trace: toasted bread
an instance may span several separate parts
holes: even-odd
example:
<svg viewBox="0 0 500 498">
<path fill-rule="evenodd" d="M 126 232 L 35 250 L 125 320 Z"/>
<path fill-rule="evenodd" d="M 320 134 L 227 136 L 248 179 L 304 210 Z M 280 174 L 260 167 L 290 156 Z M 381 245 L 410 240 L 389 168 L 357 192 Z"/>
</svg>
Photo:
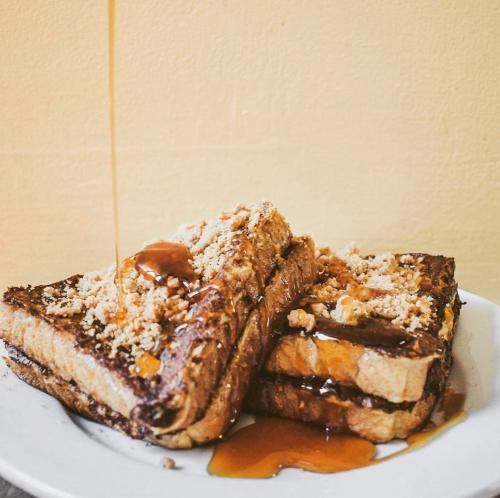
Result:
<svg viewBox="0 0 500 498">
<path fill-rule="evenodd" d="M 323 251 L 319 258 L 321 273 L 319 280 L 299 302 L 300 311 L 308 315 L 305 319 L 312 319 L 315 323 L 308 331 L 300 321 L 293 326 L 286 322 L 278 327 L 276 344 L 266 364 L 267 372 L 298 376 L 331 378 L 336 382 L 357 387 L 364 392 L 383 397 L 392 402 L 416 401 L 421 398 L 429 370 L 434 361 L 443 358 L 453 339 L 454 323 L 458 317 L 460 306 L 454 274 L 454 262 L 451 258 L 418 254 L 395 255 L 388 270 L 378 275 L 379 279 L 399 272 L 398 277 L 416 279 L 418 284 L 410 283 L 410 290 L 398 286 L 392 290 L 363 286 L 346 262 L 329 251 Z M 353 315 L 359 305 L 360 317 L 349 316 L 342 323 L 335 315 L 341 307 L 336 305 L 346 298 L 351 299 L 350 306 Z M 367 257 L 356 263 L 362 267 L 364 261 L 373 261 L 374 257 Z M 398 322 L 404 319 L 408 322 L 407 326 Z"/>
<path fill-rule="evenodd" d="M 389 255 L 361 257 L 355 248 L 334 253 L 328 249 L 321 250 L 318 259 L 320 273 L 317 281 L 299 300 L 296 307 L 276 329 L 276 343 L 248 400 L 249 410 L 313 422 L 339 430 L 354 432 L 378 442 L 406 436 L 425 422 L 441 394 L 449 369 L 453 341 L 461 306 L 454 277 L 454 261 L 450 258 L 420 254 Z"/>
<path fill-rule="evenodd" d="M 219 437 L 236 417 L 250 378 L 255 374 L 266 351 L 269 321 L 279 315 L 315 277 L 316 268 L 310 239 L 293 239 L 286 220 L 269 203 L 222 214 L 216 221 L 186 228 L 173 239 L 186 245 L 192 255 L 197 278 L 188 289 L 173 275 L 161 287 L 142 277 L 133 266 L 126 269 L 125 294 L 128 314 L 126 327 L 114 321 L 118 313 L 114 269 L 85 276 L 75 276 L 53 285 L 8 289 L 0 309 L 0 337 L 9 345 L 30 360 L 30 368 L 12 358 L 10 365 L 28 381 L 56 396 L 73 408 L 89 416 L 96 413 L 95 406 L 109 414 L 133 435 L 147 434 L 150 439 L 167 446 L 187 446 Z M 211 428 L 202 423 L 215 401 L 219 410 L 220 421 Z M 252 355 L 238 349 L 246 344 L 254 345 Z M 276 283 L 282 276 L 294 284 L 283 286 Z M 221 395 L 222 383 L 227 387 Z"/>
</svg>

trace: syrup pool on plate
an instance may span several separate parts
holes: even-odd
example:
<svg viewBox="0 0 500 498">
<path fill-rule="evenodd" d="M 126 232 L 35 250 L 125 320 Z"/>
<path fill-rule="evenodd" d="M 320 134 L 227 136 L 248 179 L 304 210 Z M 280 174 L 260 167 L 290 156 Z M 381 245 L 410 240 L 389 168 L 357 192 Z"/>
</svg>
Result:
<svg viewBox="0 0 500 498">
<path fill-rule="evenodd" d="M 431 423 L 423 430 L 408 437 L 406 441 L 407 447 L 383 458 L 377 458 L 377 448 L 374 443 L 353 435 L 331 433 L 319 427 L 295 421 L 270 417 L 257 417 L 256 422 L 240 429 L 216 446 L 208 468 L 210 474 L 222 477 L 265 478 L 276 476 L 283 468 L 299 468 L 309 471 L 323 473 L 331 473 L 354 469 L 383 462 L 419 448 L 432 441 L 444 431 L 463 420 L 465 416 L 463 409 L 465 395 L 447 388 L 442 401 L 435 414 L 442 420 L 437 424 Z"/>
</svg>

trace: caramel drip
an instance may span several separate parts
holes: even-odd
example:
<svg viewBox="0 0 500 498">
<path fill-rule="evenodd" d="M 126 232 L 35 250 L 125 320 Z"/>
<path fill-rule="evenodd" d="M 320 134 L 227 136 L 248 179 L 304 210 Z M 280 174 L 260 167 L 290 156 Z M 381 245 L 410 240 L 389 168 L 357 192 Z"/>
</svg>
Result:
<svg viewBox="0 0 500 498">
<path fill-rule="evenodd" d="M 205 297 L 209 292 L 213 291 L 217 291 L 221 292 L 223 285 L 221 281 L 215 281 L 217 282 L 212 282 L 205 286 L 195 291 L 189 292 L 187 295 L 188 300 L 191 302 L 195 302 L 199 301 Z"/>
<path fill-rule="evenodd" d="M 170 276 L 178 277 L 182 284 L 186 286 L 195 279 L 196 275 L 192 263 L 192 256 L 189 250 L 185 245 L 171 242 L 157 242 L 146 247 L 134 256 L 135 264 L 136 268 L 144 277 L 154 281 L 161 285 L 166 284 L 167 278 Z"/>
<path fill-rule="evenodd" d="M 368 346 L 395 347 L 401 347 L 409 342 L 413 339 L 411 335 L 402 328 L 380 320 L 370 319 L 366 319 L 357 325 L 345 325 L 328 318 L 320 317 L 316 317 L 316 327 L 312 334 L 322 338 L 330 338 L 349 341 L 355 344 L 360 344 Z"/>
<path fill-rule="evenodd" d="M 431 422 L 423 430 L 408 437 L 406 441 L 408 446 L 404 449 L 377 461 L 382 462 L 410 452 L 424 446 L 432 441 L 445 431 L 463 421 L 466 417 L 466 412 L 464 411 L 465 393 L 458 393 L 448 388 L 444 392 L 440 407 L 438 408 L 437 413 L 442 416 L 442 422 L 436 425 Z"/>
<path fill-rule="evenodd" d="M 409 436 L 407 440 L 408 448 L 390 456 L 393 457 L 398 456 L 403 453 L 407 453 L 413 450 L 420 448 L 434 439 L 446 430 L 464 420 L 466 416 L 465 412 L 462 411 L 457 413 L 452 417 L 451 417 L 441 424 L 432 428 L 428 428 L 422 431 Z"/>
<path fill-rule="evenodd" d="M 332 256 L 328 264 L 324 267 L 324 273 L 326 270 L 326 275 L 335 275 L 336 279 L 342 288 L 346 288 L 348 284 L 355 283 L 353 275 L 347 264 L 341 259 L 335 256 Z"/>
<path fill-rule="evenodd" d="M 390 294 L 390 292 L 382 289 L 371 288 L 353 283 L 348 285 L 348 286 L 344 294 L 362 302 L 367 302 L 373 299 L 386 295 Z"/>
<path fill-rule="evenodd" d="M 445 421 L 449 420 L 454 417 L 458 414 L 463 413 L 465 401 L 466 398 L 464 393 L 456 393 L 453 389 L 449 388 L 445 390 L 439 411 L 443 414 Z"/>
<path fill-rule="evenodd" d="M 141 377 L 146 378 L 152 377 L 158 373 L 161 367 L 161 361 L 154 356 L 148 353 L 144 353 L 136 360 L 135 365 L 134 373 Z"/>
</svg>

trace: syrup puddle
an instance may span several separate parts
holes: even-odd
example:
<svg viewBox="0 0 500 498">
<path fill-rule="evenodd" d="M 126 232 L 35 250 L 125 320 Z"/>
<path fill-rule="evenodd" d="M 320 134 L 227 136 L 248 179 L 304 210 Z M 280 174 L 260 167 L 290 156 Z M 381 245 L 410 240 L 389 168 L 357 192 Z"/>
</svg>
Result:
<svg viewBox="0 0 500 498">
<path fill-rule="evenodd" d="M 262 478 L 275 476 L 282 468 L 293 467 L 316 472 L 337 472 L 367 465 L 375 458 L 376 448 L 374 444 L 358 437 L 342 435 L 325 436 L 324 429 L 289 420 L 264 417 L 259 417 L 254 424 L 242 428 L 216 447 L 213 457 L 208 467 L 209 474 L 228 477 Z"/>
<path fill-rule="evenodd" d="M 216 447 L 208 468 L 210 474 L 221 477 L 254 478 L 267 478 L 275 476 L 284 468 L 296 468 L 319 473 L 331 473 L 354 469 L 380 463 L 408 453 L 429 443 L 445 431 L 463 420 L 466 416 L 463 410 L 465 396 L 448 389 L 444 394 L 442 403 L 436 412 L 436 417 L 441 421 L 436 425 L 431 422 L 426 429 L 409 437 L 406 441 L 408 447 L 383 457 L 377 458 L 377 446 L 371 442 L 356 436 L 339 434 L 328 434 L 321 428 L 295 421 L 268 417 L 258 417 L 254 423 L 237 431 Z"/>
</svg>

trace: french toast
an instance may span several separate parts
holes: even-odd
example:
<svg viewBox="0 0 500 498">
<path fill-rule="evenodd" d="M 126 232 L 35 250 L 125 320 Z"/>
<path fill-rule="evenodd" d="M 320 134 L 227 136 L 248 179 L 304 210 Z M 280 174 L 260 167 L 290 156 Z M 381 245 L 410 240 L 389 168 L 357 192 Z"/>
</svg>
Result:
<svg viewBox="0 0 500 498">
<path fill-rule="evenodd" d="M 461 306 L 454 277 L 454 262 L 452 258 L 415 253 L 403 254 L 385 254 L 363 257 L 354 245 L 335 253 L 327 248 L 320 250 L 318 256 L 319 275 L 317 280 L 299 300 L 290 314 L 275 329 L 275 344 L 267 360 L 263 371 L 250 393 L 247 403 L 252 411 L 293 418 L 325 425 L 335 430 L 354 432 L 376 442 L 405 437 L 425 423 L 442 392 L 451 364 L 452 344 Z"/>
<path fill-rule="evenodd" d="M 0 306 L 0 335 L 10 351 L 8 365 L 23 379 L 59 399 L 73 410 L 137 437 L 168 447 L 188 447 L 218 438 L 237 420 L 245 394 L 267 352 L 271 325 L 296 299 L 316 277 L 317 269 L 312 241 L 307 238 L 294 238 L 284 217 L 269 202 L 254 206 L 238 208 L 208 223 L 184 227 L 171 240 L 189 253 L 189 265 L 183 261 L 185 271 L 166 275 L 163 282 L 142 271 L 142 252 L 127 261 L 117 270 L 113 267 L 104 271 L 71 277 L 53 285 L 8 289 Z M 123 309 L 118 305 L 122 289 Z M 145 249 L 156 250 L 154 243 Z"/>
</svg>

